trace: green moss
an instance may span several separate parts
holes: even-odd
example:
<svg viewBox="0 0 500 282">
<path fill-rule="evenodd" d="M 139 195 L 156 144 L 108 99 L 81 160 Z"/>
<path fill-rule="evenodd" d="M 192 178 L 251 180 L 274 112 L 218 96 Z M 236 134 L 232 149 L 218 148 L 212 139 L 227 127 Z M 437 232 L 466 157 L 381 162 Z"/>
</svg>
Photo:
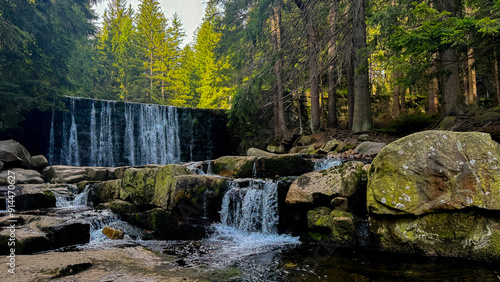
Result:
<svg viewBox="0 0 500 282">
<path fill-rule="evenodd" d="M 313 240 L 318 241 L 329 241 L 329 236 L 321 233 L 315 232 L 309 232 L 309 235 Z"/>
</svg>

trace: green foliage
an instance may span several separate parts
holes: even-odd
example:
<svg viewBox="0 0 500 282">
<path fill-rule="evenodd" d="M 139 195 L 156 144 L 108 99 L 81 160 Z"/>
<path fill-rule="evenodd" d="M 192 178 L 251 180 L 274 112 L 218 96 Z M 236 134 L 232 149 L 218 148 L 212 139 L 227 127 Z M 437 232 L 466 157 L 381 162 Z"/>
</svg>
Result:
<svg viewBox="0 0 500 282">
<path fill-rule="evenodd" d="M 70 67 L 71 56 L 85 38 L 93 33 L 93 27 L 90 22 L 94 17 L 89 0 L 75 1 L 70 0 L 60 1 L 41 0 L 37 1 L 20 0 L 14 1 L 0 1 L 0 98 L 3 102 L 0 106 L 0 128 L 2 129 L 15 126 L 22 118 L 21 114 L 25 111 L 35 108 L 46 109 L 52 106 L 57 97 L 65 94 L 75 86 Z"/>
</svg>

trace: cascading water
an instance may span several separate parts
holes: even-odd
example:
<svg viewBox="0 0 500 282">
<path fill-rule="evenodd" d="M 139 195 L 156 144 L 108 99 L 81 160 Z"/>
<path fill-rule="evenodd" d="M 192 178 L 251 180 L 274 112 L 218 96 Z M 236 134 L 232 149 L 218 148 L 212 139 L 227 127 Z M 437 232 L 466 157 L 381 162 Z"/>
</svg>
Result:
<svg viewBox="0 0 500 282">
<path fill-rule="evenodd" d="M 181 153 L 179 133 L 179 121 L 176 107 L 130 103 L 121 103 L 113 101 L 96 100 L 68 97 L 70 104 L 69 111 L 65 113 L 56 113 L 59 118 L 55 118 L 56 114 L 52 113 L 50 133 L 49 158 L 51 164 L 58 164 L 78 166 L 82 165 L 97 166 L 107 166 L 161 164 L 179 163 L 181 159 Z M 54 153 L 55 147 L 59 149 L 57 158 Z"/>
<path fill-rule="evenodd" d="M 316 171 L 323 170 L 327 169 L 331 167 L 338 166 L 342 164 L 342 160 L 337 158 L 335 158 L 328 156 L 328 157 L 315 162 L 314 165 L 314 170 Z"/>
<path fill-rule="evenodd" d="M 266 234 L 277 234 L 278 217 L 277 194 L 277 183 L 270 181 L 262 181 L 252 180 L 250 188 L 242 189 L 237 181 L 233 181 L 228 192 L 224 195 L 221 211 L 221 224 L 228 226 L 233 227 L 239 230 L 249 232 L 260 232 Z"/>
<path fill-rule="evenodd" d="M 278 182 L 269 180 L 253 179 L 241 179 L 237 180 L 230 180 L 228 192 L 224 195 L 220 213 L 222 222 L 214 225 L 215 231 L 208 240 L 212 244 L 218 246 L 210 258 L 211 264 L 221 267 L 236 264 L 243 265 L 250 264 L 255 271 L 255 264 L 247 260 L 259 254 L 274 253 L 280 250 L 300 244 L 299 238 L 278 234 L 278 224 L 279 220 L 278 209 Z M 272 256 L 259 261 L 258 275 L 262 275 L 273 263 Z M 247 273 L 243 276 L 253 277 L 255 273 Z"/>
</svg>

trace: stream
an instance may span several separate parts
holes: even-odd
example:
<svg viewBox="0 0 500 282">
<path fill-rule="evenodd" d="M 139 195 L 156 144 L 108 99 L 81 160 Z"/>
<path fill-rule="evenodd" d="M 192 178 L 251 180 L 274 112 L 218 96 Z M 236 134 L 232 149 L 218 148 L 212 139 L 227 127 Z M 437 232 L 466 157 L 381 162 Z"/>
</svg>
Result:
<svg viewBox="0 0 500 282">
<path fill-rule="evenodd" d="M 229 188 L 224 196 L 220 210 L 221 221 L 210 226 L 212 231 L 207 238 L 200 240 L 142 240 L 142 230 L 123 221 L 109 210 L 95 210 L 88 202 L 89 185 L 78 195 L 76 186 L 65 193 L 56 190 L 57 214 L 85 219 L 90 225 L 90 242 L 84 245 L 63 248 L 59 251 L 121 248 L 133 246 L 142 246 L 161 253 L 177 257 L 176 263 L 182 268 L 200 267 L 222 271 L 229 268 L 237 268 L 241 273 L 237 281 L 479 281 L 500 281 L 500 274 L 497 266 L 486 263 L 447 258 L 425 258 L 408 255 L 397 255 L 370 251 L 363 249 L 353 249 L 333 247 L 325 244 L 316 244 L 300 243 L 299 238 L 283 234 L 278 234 L 277 181 L 268 179 L 253 179 L 229 179 Z M 126 235 L 122 240 L 109 240 L 101 231 L 106 226 L 124 230 Z M 210 163 L 198 162 L 186 165 L 199 174 L 210 174 Z M 317 164 L 317 170 L 337 165 L 341 162 L 335 159 L 325 159 Z"/>
</svg>

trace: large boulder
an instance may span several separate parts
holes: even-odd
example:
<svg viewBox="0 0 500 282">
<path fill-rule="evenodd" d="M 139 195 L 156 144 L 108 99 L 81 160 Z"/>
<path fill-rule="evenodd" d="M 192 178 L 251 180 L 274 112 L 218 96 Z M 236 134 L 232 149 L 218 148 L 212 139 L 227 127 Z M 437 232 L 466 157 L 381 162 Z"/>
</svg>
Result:
<svg viewBox="0 0 500 282">
<path fill-rule="evenodd" d="M 292 183 L 286 197 L 286 202 L 289 204 L 308 203 L 317 205 L 318 204 L 330 203 L 331 200 L 336 197 L 352 197 L 358 193 L 364 186 L 366 182 L 366 172 L 363 168 L 364 164 L 360 162 L 356 162 L 352 161 L 336 167 L 332 167 L 325 170 L 317 171 L 305 174 L 301 176 Z"/>
<path fill-rule="evenodd" d="M 370 231 L 375 234 L 375 243 L 379 250 L 403 253 L 410 253 L 431 256 L 459 257 L 500 262 L 500 221 L 498 215 L 492 215 L 470 210 L 458 212 L 451 212 L 431 213 L 416 217 L 385 217 L 378 215 L 370 217 Z"/>
<path fill-rule="evenodd" d="M 12 139 L 8 140 L 0 141 L 0 159 L 6 166 L 11 167 L 18 167 L 27 168 L 31 167 L 31 156 L 27 149 L 18 142 Z"/>
<path fill-rule="evenodd" d="M 157 192 L 153 203 L 177 214 L 183 218 L 200 217 L 209 218 L 215 221 L 219 220 L 219 210 L 222 203 L 223 194 L 226 190 L 226 181 L 219 177 L 200 175 L 182 175 L 174 177 L 170 186 L 165 188 L 163 193 Z"/>
<path fill-rule="evenodd" d="M 260 177 L 290 176 L 296 176 L 301 175 L 305 173 L 313 171 L 314 165 L 312 161 L 303 157 L 301 154 L 283 154 L 281 155 L 272 156 L 268 157 L 260 158 L 255 161 L 255 170 L 256 174 Z"/>
<path fill-rule="evenodd" d="M 16 223 L 15 242 L 16 254 L 28 254 L 78 244 L 88 243 L 90 238 L 90 225 L 86 222 L 82 220 L 77 220 L 70 218 L 65 218 L 50 216 L 21 215 L 15 218 Z M 9 253 L 9 246 L 8 244 L 11 232 L 10 226 L 12 218 L 9 216 L 0 217 L 0 254 L 4 255 Z"/>
<path fill-rule="evenodd" d="M 35 170 L 19 168 L 10 168 L 12 169 L 1 171 L 0 174 L 0 185 L 7 185 L 11 184 L 12 180 L 14 180 L 15 184 L 40 184 L 44 183 L 44 181 L 41 174 Z"/>
<path fill-rule="evenodd" d="M 470 133 L 439 131 L 426 131 L 411 135 L 393 142 L 384 148 L 373 161 L 370 171 L 368 186 L 368 205 L 370 213 L 383 214 L 403 214 L 420 215 L 432 212 L 447 210 L 454 211 L 467 208 L 478 208 L 488 210 L 500 210 L 500 145 L 492 140 L 490 135 L 476 132 Z"/>
<path fill-rule="evenodd" d="M 20 185 L 16 185 L 14 190 L 8 190 L 15 193 L 15 197 L 13 197 L 14 202 L 13 203 L 16 211 L 24 211 L 41 209 L 52 208 L 56 207 L 56 200 L 54 192 L 46 185 L 34 184 L 24 184 Z M 2 190 L 6 191 L 7 186 Z"/>
<path fill-rule="evenodd" d="M 228 156 L 224 156 L 213 161 L 211 164 L 212 173 L 227 177 L 241 178 L 245 178 L 252 177 L 252 172 L 254 163 L 258 157 L 254 157 Z"/>
<path fill-rule="evenodd" d="M 379 248 L 383 250 L 431 255 L 461 257 L 500 261 L 500 222 L 497 215 L 500 209 L 500 145 L 494 142 L 488 134 L 474 132 L 468 133 L 441 131 L 426 131 L 411 135 L 391 143 L 382 150 L 373 161 L 369 174 L 367 197 L 367 204 L 370 215 L 370 228 L 374 235 L 375 241 Z"/>
<path fill-rule="evenodd" d="M 76 183 L 84 181 L 104 181 L 116 178 L 116 175 L 110 173 L 109 168 L 105 167 L 79 167 L 60 165 L 54 165 L 56 166 L 46 167 L 42 172 L 46 179 L 52 183 Z"/>
<path fill-rule="evenodd" d="M 112 180 L 101 182 L 96 185 L 96 189 L 94 193 L 94 205 L 96 205 L 100 203 L 104 203 L 112 201 L 116 199 L 119 199 L 122 191 L 122 180 L 120 179 L 114 179 L 116 180 Z"/>
<path fill-rule="evenodd" d="M 184 218 L 191 217 L 201 217 L 206 213 L 210 216 L 216 218 L 218 214 L 217 210 L 220 206 L 221 200 L 226 187 L 225 180 L 219 177 L 204 175 L 195 175 L 190 170 L 183 166 L 177 165 L 168 165 L 158 168 L 144 168 L 138 169 L 134 168 L 126 170 L 122 182 L 120 194 L 120 199 L 125 199 L 129 198 L 134 204 L 141 205 L 155 205 L 163 208 L 168 211 L 172 211 Z M 113 188 L 109 188 L 109 190 L 116 192 Z"/>
<path fill-rule="evenodd" d="M 206 237 L 207 233 L 206 227 L 202 224 L 198 224 L 187 221 L 182 221 L 177 217 L 172 214 L 172 213 L 161 208 L 156 208 L 148 211 L 129 214 L 121 214 L 122 219 L 134 225 L 152 232 L 147 232 L 145 239 L 177 240 L 198 240 Z"/>
</svg>

